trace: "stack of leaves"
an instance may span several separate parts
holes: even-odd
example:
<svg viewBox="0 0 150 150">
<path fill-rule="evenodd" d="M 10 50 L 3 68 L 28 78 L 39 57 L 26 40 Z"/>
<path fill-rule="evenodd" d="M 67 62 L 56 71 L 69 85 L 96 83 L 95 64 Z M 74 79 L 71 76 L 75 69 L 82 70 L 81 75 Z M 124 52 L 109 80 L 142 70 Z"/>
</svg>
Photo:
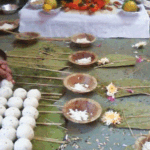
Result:
<svg viewBox="0 0 150 150">
<path fill-rule="evenodd" d="M 54 70 L 58 70 L 64 68 L 64 67 L 67 63 L 67 61 L 55 60 L 55 57 L 59 59 L 67 59 L 68 55 L 61 54 L 70 52 L 70 49 L 60 47 L 51 43 L 43 42 L 39 42 L 34 45 L 16 45 L 19 46 L 14 49 L 14 50 L 7 53 L 8 57 L 8 62 L 10 66 L 14 76 L 13 76 L 15 81 L 16 81 L 15 89 L 19 87 L 25 88 L 27 90 L 35 88 L 40 90 L 42 94 L 42 99 L 40 100 L 40 104 L 50 105 L 54 103 L 56 101 L 64 94 L 65 90 L 63 86 L 62 77 L 60 76 L 62 76 L 61 72 L 53 71 Z M 50 126 L 38 125 L 35 129 L 35 136 L 40 137 L 47 138 L 51 138 L 58 139 L 58 141 L 62 141 L 64 137 L 65 133 L 65 129 L 58 126 Z M 51 114 L 47 113 L 40 113 L 39 117 L 37 121 L 37 122 L 46 123 L 62 123 L 63 126 L 64 124 L 64 119 L 62 118 L 62 114 L 52 113 Z M 44 144 L 44 149 L 49 149 L 53 150 L 57 149 L 60 145 L 59 142 L 54 143 L 50 142 L 33 140 L 33 149 L 40 150 L 42 150 Z M 39 105 L 38 110 L 43 111 L 58 111 L 60 107 L 52 106 L 40 106 Z M 49 79 L 49 77 L 52 77 L 56 79 Z"/>
</svg>

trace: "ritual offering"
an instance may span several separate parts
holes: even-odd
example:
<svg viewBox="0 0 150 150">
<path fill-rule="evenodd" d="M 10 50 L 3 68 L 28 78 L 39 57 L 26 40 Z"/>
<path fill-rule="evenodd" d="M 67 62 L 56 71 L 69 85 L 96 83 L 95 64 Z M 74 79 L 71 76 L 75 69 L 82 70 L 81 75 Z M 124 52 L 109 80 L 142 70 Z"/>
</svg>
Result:
<svg viewBox="0 0 150 150">
<path fill-rule="evenodd" d="M 17 138 L 26 138 L 30 140 L 32 140 L 34 137 L 34 132 L 32 128 L 28 125 L 24 124 L 20 125 L 17 129 Z"/>
<path fill-rule="evenodd" d="M 27 95 L 27 91 L 25 89 L 21 88 L 18 88 L 14 91 L 13 96 L 15 97 L 19 97 L 24 100 L 25 99 Z"/>
<path fill-rule="evenodd" d="M 5 127 L 1 128 L 0 133 L 0 138 L 7 138 L 11 140 L 12 141 L 14 141 L 16 138 L 16 131 L 13 127 L 9 126 L 7 127 Z"/>
<path fill-rule="evenodd" d="M 0 105 L 6 106 L 7 104 L 7 99 L 3 97 L 0 97 Z"/>
<path fill-rule="evenodd" d="M 1 147 L 0 145 L 0 150 L 13 150 L 13 143 L 10 139 L 6 138 L 0 138 L 0 143 Z"/>
<path fill-rule="evenodd" d="M 9 30 L 9 31 L 12 30 L 16 29 L 19 25 L 19 20 L 12 21 L 10 20 L 2 20 L 4 21 L 0 21 L 0 31 Z"/>
<path fill-rule="evenodd" d="M 39 90 L 37 89 L 32 89 L 28 91 L 27 96 L 28 97 L 34 97 L 38 100 L 40 100 L 41 96 L 41 94 Z"/>
<path fill-rule="evenodd" d="M 74 64 L 82 66 L 89 66 L 93 64 L 97 61 L 98 57 L 97 59 L 97 55 L 92 52 L 86 51 L 79 51 L 75 53 L 70 55 L 69 56 L 69 61 Z"/>
<path fill-rule="evenodd" d="M 6 98 L 7 99 L 11 97 L 13 93 L 12 89 L 8 87 L 4 86 L 5 87 L 1 87 L 0 90 L 0 96 Z"/>
<path fill-rule="evenodd" d="M 13 83 L 12 82 L 5 79 L 3 79 L 0 84 L 1 87 L 8 87 L 12 89 L 13 89 Z"/>
<path fill-rule="evenodd" d="M 95 42 L 96 38 L 95 36 L 90 34 L 84 33 L 78 33 L 80 34 L 76 34 L 71 37 L 71 42 L 75 43 L 77 46 L 82 47 L 87 47 L 91 46 L 91 44 Z"/>
<path fill-rule="evenodd" d="M 2 121 L 2 127 L 6 127 L 10 126 L 16 129 L 18 127 L 19 123 L 18 119 L 16 117 L 12 116 L 9 116 L 5 117 Z"/>
<path fill-rule="evenodd" d="M 150 133 L 146 134 L 148 135 L 142 135 L 144 136 L 141 135 L 136 141 L 134 145 L 134 148 L 137 150 L 149 150 L 150 148 Z"/>
<path fill-rule="evenodd" d="M 34 118 L 29 116 L 23 116 L 22 118 L 21 116 L 19 123 L 20 125 L 24 124 L 28 125 L 32 128 L 34 128 L 36 126 L 36 122 Z"/>
<path fill-rule="evenodd" d="M 2 105 L 0 103 L 0 115 L 3 116 L 6 110 L 6 108 Z"/>
<path fill-rule="evenodd" d="M 77 74 L 73 74 L 66 77 L 63 82 L 65 87 L 69 90 L 73 91 L 71 92 L 80 93 L 85 93 L 93 91 L 97 86 L 97 82 L 95 78 L 87 74 L 75 73 Z"/>
<path fill-rule="evenodd" d="M 33 97 L 29 97 L 25 99 L 23 105 L 24 107 L 31 106 L 35 107 L 36 109 L 39 105 L 39 103 L 37 99 Z"/>
<path fill-rule="evenodd" d="M 30 142 L 31 141 L 25 138 L 20 138 L 15 142 L 14 146 L 14 150 L 24 150 L 24 149 L 28 150 L 32 150 L 32 143 Z"/>
<path fill-rule="evenodd" d="M 8 116 L 13 116 L 17 118 L 20 118 L 21 114 L 21 111 L 16 107 L 11 107 L 7 109 L 4 114 L 6 118 Z"/>
<path fill-rule="evenodd" d="M 23 106 L 23 100 L 19 97 L 11 97 L 8 101 L 7 103 L 8 107 L 18 107 L 16 108 L 21 109 Z"/>
<path fill-rule="evenodd" d="M 100 104 L 93 100 L 84 98 L 77 98 L 73 99 L 69 101 L 64 105 L 63 110 L 62 110 L 65 117 L 69 120 L 76 123 L 80 123 L 82 124 L 92 122 L 99 118 L 101 114 L 102 110 L 101 106 L 100 105 Z"/>
<path fill-rule="evenodd" d="M 35 119 L 37 119 L 39 114 L 38 110 L 32 106 L 28 106 L 24 108 L 22 112 L 22 115 L 25 116 L 30 116 L 34 118 Z"/>
</svg>

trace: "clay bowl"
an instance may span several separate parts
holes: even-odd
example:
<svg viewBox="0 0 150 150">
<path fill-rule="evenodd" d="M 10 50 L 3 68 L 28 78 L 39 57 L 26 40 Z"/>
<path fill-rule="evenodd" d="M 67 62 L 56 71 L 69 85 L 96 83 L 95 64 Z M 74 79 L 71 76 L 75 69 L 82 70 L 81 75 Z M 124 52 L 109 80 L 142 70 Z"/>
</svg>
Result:
<svg viewBox="0 0 150 150">
<path fill-rule="evenodd" d="M 19 33 L 15 35 L 15 37 L 16 39 L 25 41 L 36 40 L 40 37 L 40 34 L 36 32 L 22 32 L 24 33 Z"/>
<path fill-rule="evenodd" d="M 94 77 L 87 74 L 77 73 L 73 74 L 72 74 L 66 77 L 63 81 L 64 86 L 69 90 L 75 93 L 83 93 L 81 94 L 86 93 L 93 91 L 97 86 L 97 81 Z M 89 86 L 86 88 L 87 90 L 82 91 L 79 89 L 80 90 L 74 89 L 73 90 L 74 85 L 78 83 L 82 84 L 86 84 Z"/>
<path fill-rule="evenodd" d="M 150 142 L 150 131 L 149 134 L 145 136 L 144 135 L 138 138 L 136 141 L 134 146 L 136 150 L 142 150 L 143 146 L 146 142 Z"/>
<path fill-rule="evenodd" d="M 19 25 L 19 19 L 18 19 L 14 21 L 6 20 L 0 21 L 0 26 L 1 26 L 6 23 L 9 24 L 13 25 L 13 28 L 9 29 L 6 30 L 10 31 L 16 29 Z M 0 31 L 5 31 L 2 29 L 0 29 Z"/>
<path fill-rule="evenodd" d="M 92 52 L 86 51 L 79 51 L 73 54 L 69 55 L 69 61 L 74 64 L 76 65 L 83 66 L 89 66 L 97 62 L 98 58 L 97 55 Z M 87 63 L 80 63 L 76 62 L 76 60 L 84 58 L 89 58 L 87 57 L 91 57 L 91 62 Z"/>
<path fill-rule="evenodd" d="M 63 114 L 65 117 L 66 118 L 71 121 L 75 123 L 85 124 L 88 123 L 92 122 L 99 118 L 102 112 L 102 109 L 99 103 L 93 100 L 85 98 L 77 98 L 73 99 L 69 101 L 66 103 L 65 104 L 62 110 Z M 68 115 L 69 109 L 73 109 L 74 110 L 76 109 L 82 111 L 87 110 L 88 116 L 89 114 L 88 120 L 84 120 L 82 121 L 76 120 L 70 117 L 69 113 Z"/>
<path fill-rule="evenodd" d="M 71 37 L 71 42 L 75 43 L 77 46 L 82 47 L 87 47 L 91 46 L 91 44 L 95 42 L 96 38 L 95 36 L 90 34 L 84 33 L 79 33 L 81 34 L 76 34 Z M 77 39 L 82 39 L 85 38 L 89 41 L 91 42 L 87 43 L 86 42 L 84 43 L 79 43 L 78 44 Z"/>
</svg>

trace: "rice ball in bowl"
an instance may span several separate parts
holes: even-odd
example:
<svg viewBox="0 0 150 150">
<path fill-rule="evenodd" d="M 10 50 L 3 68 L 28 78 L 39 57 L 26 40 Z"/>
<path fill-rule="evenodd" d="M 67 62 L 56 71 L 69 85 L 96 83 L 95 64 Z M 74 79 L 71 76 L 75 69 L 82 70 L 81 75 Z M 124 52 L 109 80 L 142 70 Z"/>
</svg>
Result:
<svg viewBox="0 0 150 150">
<path fill-rule="evenodd" d="M 27 95 L 27 91 L 25 89 L 21 88 L 18 88 L 14 91 L 13 96 L 15 97 L 19 97 L 24 100 L 25 99 Z"/>
<path fill-rule="evenodd" d="M 14 150 L 32 150 L 32 143 L 30 142 L 31 141 L 25 138 L 20 138 L 15 142 L 14 146 Z"/>
<path fill-rule="evenodd" d="M 8 116 L 13 116 L 17 118 L 20 118 L 21 114 L 21 112 L 18 108 L 14 107 L 11 107 L 7 109 L 4 114 L 6 118 Z"/>
<path fill-rule="evenodd" d="M 5 97 L 7 99 L 11 97 L 13 93 L 12 89 L 8 87 L 4 87 L 6 86 L 0 88 L 0 95 L 1 97 Z"/>
<path fill-rule="evenodd" d="M 12 141 L 14 141 L 16 138 L 16 131 L 13 127 L 9 126 L 7 127 L 5 127 L 0 130 L 0 138 L 4 138 L 3 137 L 10 139 Z"/>
<path fill-rule="evenodd" d="M 19 109 L 21 109 L 23 106 L 23 100 L 19 97 L 11 97 L 8 101 L 7 103 L 8 107 L 15 107 Z"/>
<path fill-rule="evenodd" d="M 31 126 L 29 127 L 34 128 L 36 126 L 36 122 L 34 118 L 29 116 L 23 116 L 25 117 L 21 117 L 19 123 L 21 125 L 25 124 Z"/>
<path fill-rule="evenodd" d="M 1 87 L 8 87 L 12 89 L 13 89 L 13 83 L 12 82 L 5 79 L 3 79 L 0 84 Z"/>
<path fill-rule="evenodd" d="M 27 96 L 28 97 L 34 97 L 38 100 L 40 100 L 41 96 L 41 94 L 39 90 L 37 89 L 32 89 L 28 91 Z"/>
<path fill-rule="evenodd" d="M 6 138 L 0 138 L 0 150 L 13 150 L 13 143 L 10 139 Z"/>
<path fill-rule="evenodd" d="M 13 116 L 9 116 L 5 117 L 2 121 L 2 126 L 3 128 L 6 127 L 10 126 L 16 129 L 18 127 L 19 123 L 18 119 Z"/>
<path fill-rule="evenodd" d="M 22 124 L 24 125 L 20 125 L 17 129 L 17 138 L 28 138 L 26 139 L 32 140 L 34 137 L 34 132 L 32 128 L 28 125 Z"/>
<path fill-rule="evenodd" d="M 39 114 L 38 110 L 32 106 L 28 106 L 24 108 L 22 112 L 22 115 L 25 116 L 29 116 L 35 118 L 33 119 L 37 119 Z"/>
</svg>

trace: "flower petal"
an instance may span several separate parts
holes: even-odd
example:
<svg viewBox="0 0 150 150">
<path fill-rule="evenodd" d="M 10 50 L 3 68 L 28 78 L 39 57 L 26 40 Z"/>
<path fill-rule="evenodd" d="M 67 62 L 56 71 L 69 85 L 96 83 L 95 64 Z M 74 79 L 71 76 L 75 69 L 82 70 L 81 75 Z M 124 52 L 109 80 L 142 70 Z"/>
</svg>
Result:
<svg viewBox="0 0 150 150">
<path fill-rule="evenodd" d="M 110 96 L 106 98 L 112 102 L 115 101 L 115 98 L 111 96 Z"/>
</svg>

